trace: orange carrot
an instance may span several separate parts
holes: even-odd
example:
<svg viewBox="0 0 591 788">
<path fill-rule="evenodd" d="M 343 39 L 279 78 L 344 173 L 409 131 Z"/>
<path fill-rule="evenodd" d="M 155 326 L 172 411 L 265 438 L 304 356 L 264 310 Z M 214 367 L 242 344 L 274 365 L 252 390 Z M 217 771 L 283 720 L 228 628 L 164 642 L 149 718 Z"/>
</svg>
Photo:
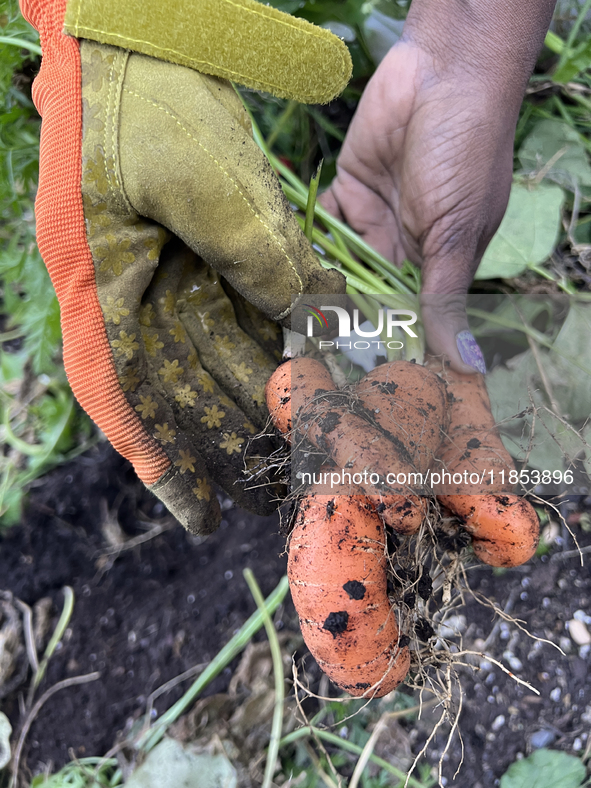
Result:
<svg viewBox="0 0 591 788">
<path fill-rule="evenodd" d="M 397 622 L 387 596 L 385 532 L 381 519 L 363 496 L 329 495 L 320 494 L 312 490 L 301 502 L 289 546 L 288 574 L 293 601 L 299 616 L 305 642 L 321 668 L 336 684 L 353 696 L 381 697 L 396 687 L 406 677 L 410 662 L 408 647 L 401 647 Z"/>
<path fill-rule="evenodd" d="M 530 559 L 535 553 L 539 538 L 539 521 L 535 510 L 528 501 L 512 493 L 489 493 L 476 495 L 437 496 L 440 502 L 458 516 L 463 526 L 472 536 L 472 546 L 477 557 L 484 563 L 499 567 L 512 567 L 521 565 Z"/>
<path fill-rule="evenodd" d="M 417 470 L 422 473 L 426 472 L 448 426 L 449 414 L 445 384 L 436 374 L 420 365 L 400 360 L 378 366 L 364 377 L 356 386 L 355 392 L 370 418 L 376 422 L 388 438 Z M 427 502 L 425 498 L 420 499 L 419 507 L 409 505 L 409 496 L 390 496 L 383 500 L 381 508 L 385 506 L 391 511 L 390 522 L 398 533 L 411 534 L 418 529 L 427 509 Z M 393 514 L 397 511 L 412 513 L 400 518 Z"/>
<path fill-rule="evenodd" d="M 295 426 L 298 433 L 333 460 L 339 470 L 360 481 L 354 481 L 349 492 L 368 496 L 387 524 L 401 533 L 413 533 L 419 528 L 423 515 L 423 503 L 419 497 L 408 492 L 408 482 L 398 486 L 386 482 L 386 474 L 392 474 L 407 479 L 416 472 L 411 456 L 401 443 L 395 445 L 382 431 L 351 411 L 349 403 L 340 401 L 329 373 L 321 363 L 309 358 L 295 358 L 279 367 L 268 381 L 266 389 L 267 402 L 273 422 L 281 430 Z M 369 480 L 372 474 L 380 475 L 380 480 Z"/>
<path fill-rule="evenodd" d="M 505 448 L 496 429 L 484 378 L 481 374 L 463 375 L 432 361 L 432 368 L 438 366 L 450 392 L 450 424 L 447 437 L 439 452 L 442 468 L 452 474 L 462 474 L 462 480 L 438 486 L 435 491 L 440 502 L 458 516 L 466 529 L 472 536 L 474 552 L 483 562 L 495 566 L 516 566 L 528 561 L 534 554 L 539 540 L 539 521 L 535 511 L 529 502 L 513 493 L 508 474 L 516 468 L 511 457 Z M 474 481 L 469 480 L 472 473 Z"/>
<path fill-rule="evenodd" d="M 287 440 L 292 429 L 292 400 L 294 396 L 305 397 L 310 400 L 318 390 L 319 396 L 328 391 L 335 391 L 336 387 L 328 370 L 318 361 L 304 357 L 297 357 L 280 365 L 270 377 L 265 388 L 265 394 L 267 406 L 274 424 Z"/>
</svg>

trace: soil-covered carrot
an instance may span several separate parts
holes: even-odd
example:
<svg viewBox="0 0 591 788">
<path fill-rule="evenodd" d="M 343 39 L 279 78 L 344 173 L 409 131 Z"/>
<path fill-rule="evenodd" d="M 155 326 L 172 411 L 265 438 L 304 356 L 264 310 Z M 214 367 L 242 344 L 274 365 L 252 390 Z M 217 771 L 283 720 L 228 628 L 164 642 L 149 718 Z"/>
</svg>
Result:
<svg viewBox="0 0 591 788">
<path fill-rule="evenodd" d="M 472 537 L 474 551 L 483 562 L 495 566 L 516 566 L 528 561 L 534 554 L 539 540 L 539 521 L 535 511 L 529 502 L 513 493 L 508 474 L 515 468 L 512 458 L 504 447 L 495 425 L 483 375 L 477 374 L 463 375 L 432 361 L 432 369 L 438 366 L 447 384 L 450 401 L 450 423 L 447 437 L 439 451 L 441 483 L 434 488 L 439 501 L 459 517 Z M 444 470 L 453 476 L 443 481 Z"/>
<path fill-rule="evenodd" d="M 423 474 L 431 463 L 449 425 L 449 411 L 445 383 L 433 372 L 418 364 L 400 360 L 377 366 L 357 384 L 356 393 L 363 406 L 391 440 L 408 452 L 416 469 Z"/>
<path fill-rule="evenodd" d="M 410 659 L 407 647 L 401 648 L 397 622 L 387 596 L 386 561 L 384 524 L 364 496 L 324 495 L 311 491 L 301 502 L 289 546 L 288 574 L 293 601 L 299 616 L 305 642 L 321 668 L 337 684 L 353 696 L 381 697 L 396 687 L 408 673 Z"/>
<path fill-rule="evenodd" d="M 477 557 L 484 563 L 499 567 L 512 567 L 522 565 L 534 555 L 539 539 L 539 522 L 536 512 L 528 501 L 512 493 L 489 493 L 473 495 L 438 496 L 439 501 L 459 517 L 463 526 L 472 536 L 472 546 Z"/>
<path fill-rule="evenodd" d="M 293 396 L 299 399 L 305 397 L 308 401 L 317 393 L 318 398 L 328 391 L 335 391 L 336 387 L 329 372 L 326 367 L 316 360 L 305 357 L 297 357 L 280 365 L 271 376 L 266 384 L 265 393 L 266 401 L 273 423 L 288 441 L 292 427 Z"/>
<path fill-rule="evenodd" d="M 333 460 L 337 469 L 352 480 L 350 492 L 367 495 L 387 524 L 400 533 L 414 533 L 420 525 L 423 515 L 423 501 L 409 491 L 416 480 L 416 470 L 409 452 L 401 442 L 395 443 L 386 436 L 384 432 L 353 412 L 350 403 L 337 392 L 328 372 L 320 362 L 309 358 L 295 358 L 278 368 L 268 381 L 266 389 L 267 401 L 273 422 L 281 430 L 295 426 L 298 433 Z M 397 483 L 389 479 L 401 479 Z"/>
<path fill-rule="evenodd" d="M 446 438 L 439 450 L 438 455 L 442 469 L 452 473 L 452 480 L 441 487 L 449 495 L 475 494 L 489 492 L 505 492 L 510 490 L 509 472 L 515 469 L 513 461 L 503 444 L 494 421 L 484 378 L 481 374 L 461 374 L 437 361 L 431 361 L 430 367 L 439 370 L 447 385 L 450 417 Z M 454 483 L 453 474 L 457 477 Z"/>
</svg>

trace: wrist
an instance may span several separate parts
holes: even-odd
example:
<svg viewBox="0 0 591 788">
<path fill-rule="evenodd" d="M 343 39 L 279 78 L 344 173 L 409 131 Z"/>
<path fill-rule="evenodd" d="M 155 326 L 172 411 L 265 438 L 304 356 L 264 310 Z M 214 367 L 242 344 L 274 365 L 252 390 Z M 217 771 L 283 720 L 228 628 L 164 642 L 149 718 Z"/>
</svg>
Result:
<svg viewBox="0 0 591 788">
<path fill-rule="evenodd" d="M 421 50 L 432 60 L 434 73 L 441 79 L 458 79 L 479 85 L 485 92 L 495 95 L 502 91 L 505 101 L 519 105 L 551 20 L 555 0 L 454 0 L 413 0 L 403 32 L 403 40 Z"/>
</svg>

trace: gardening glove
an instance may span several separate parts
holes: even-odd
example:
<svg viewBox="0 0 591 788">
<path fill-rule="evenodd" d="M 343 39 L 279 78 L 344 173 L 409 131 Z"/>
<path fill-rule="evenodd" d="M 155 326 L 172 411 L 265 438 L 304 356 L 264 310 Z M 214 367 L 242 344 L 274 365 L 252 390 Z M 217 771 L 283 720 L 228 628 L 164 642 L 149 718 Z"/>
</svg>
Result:
<svg viewBox="0 0 591 788">
<path fill-rule="evenodd" d="M 43 60 L 32 94 L 42 118 L 39 189 L 36 203 L 37 241 L 60 301 L 66 371 L 76 397 L 120 453 L 132 462 L 139 476 L 189 530 L 206 534 L 216 528 L 221 514 L 211 482 L 212 477 L 243 507 L 265 514 L 274 508 L 265 479 L 246 485 L 244 471 L 273 450 L 266 438 L 249 441 L 265 424 L 264 384 L 277 363 L 278 320 L 288 324 L 293 302 L 308 292 L 343 292 L 343 276 L 323 269 L 301 231 L 265 158 L 253 141 L 250 124 L 237 94 L 221 75 L 292 98 L 324 102 L 345 86 L 349 64 L 346 47 L 330 33 L 249 0 L 199 0 L 178 3 L 101 1 L 95 5 L 61 0 L 22 0 L 23 15 L 40 31 Z M 120 46 L 85 40 L 98 37 Z"/>
</svg>

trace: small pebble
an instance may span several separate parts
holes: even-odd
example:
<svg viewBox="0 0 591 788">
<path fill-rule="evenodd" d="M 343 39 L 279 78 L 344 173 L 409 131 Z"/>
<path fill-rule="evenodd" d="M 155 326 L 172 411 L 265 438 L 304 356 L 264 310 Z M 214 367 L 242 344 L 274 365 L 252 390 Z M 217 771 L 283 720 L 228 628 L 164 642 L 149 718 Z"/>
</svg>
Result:
<svg viewBox="0 0 591 788">
<path fill-rule="evenodd" d="M 491 728 L 495 732 L 499 730 L 504 726 L 505 722 L 505 716 L 501 714 L 496 717 L 492 723 Z"/>
<path fill-rule="evenodd" d="M 561 636 L 559 643 L 561 649 L 566 653 L 570 653 L 572 649 L 572 644 L 571 639 L 565 636 Z"/>
<path fill-rule="evenodd" d="M 550 693 L 550 699 L 555 702 L 559 701 L 561 697 L 561 688 L 559 687 L 555 687 Z"/>
<path fill-rule="evenodd" d="M 583 747 L 582 743 L 581 738 L 578 737 L 574 740 L 573 745 L 573 750 L 576 752 L 580 751 Z"/>
<path fill-rule="evenodd" d="M 517 657 L 513 656 L 508 661 L 509 664 L 511 668 L 511 670 L 517 672 L 522 670 L 523 669 L 523 665 L 521 661 Z"/>
<path fill-rule="evenodd" d="M 587 625 L 591 624 L 591 616 L 586 613 L 583 610 L 579 609 L 573 613 L 573 618 L 578 621 L 580 621 Z"/>
<path fill-rule="evenodd" d="M 568 629 L 570 636 L 575 643 L 580 646 L 583 646 L 591 644 L 591 636 L 584 622 L 578 619 L 574 618 L 568 622 Z"/>
<path fill-rule="evenodd" d="M 531 737 L 530 740 L 531 747 L 534 749 L 540 749 L 548 746 L 553 743 L 555 739 L 555 735 L 552 731 L 545 729 L 534 732 Z"/>
</svg>

